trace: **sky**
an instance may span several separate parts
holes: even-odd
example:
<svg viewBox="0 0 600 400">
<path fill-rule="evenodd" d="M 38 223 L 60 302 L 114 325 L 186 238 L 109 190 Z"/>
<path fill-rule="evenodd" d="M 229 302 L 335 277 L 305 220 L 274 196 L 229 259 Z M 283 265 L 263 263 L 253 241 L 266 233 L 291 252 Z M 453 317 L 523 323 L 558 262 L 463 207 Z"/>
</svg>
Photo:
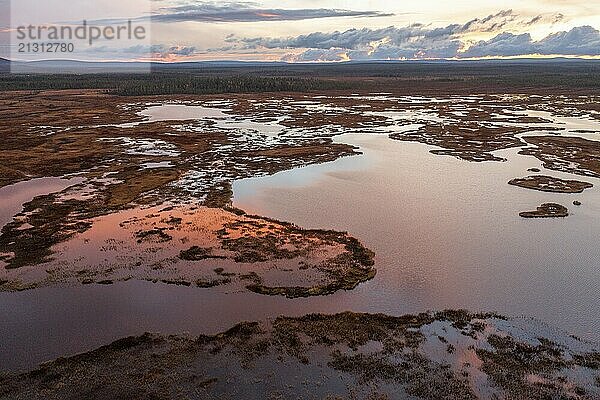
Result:
<svg viewBox="0 0 600 400">
<path fill-rule="evenodd" d="M 286 1 L 230 2 L 167 1 L 154 1 L 153 38 L 155 56 L 167 60 L 194 59 L 212 60 L 223 59 L 304 62 L 360 60 L 437 59 L 441 58 L 456 59 L 485 58 L 489 57 L 560 56 L 594 57 L 600 55 L 600 2 L 572 0 L 492 1 L 479 0 L 447 1 L 422 0 L 418 1 L 296 0 Z"/>
<path fill-rule="evenodd" d="M 95 0 L 83 2 L 69 2 L 70 6 L 62 8 L 53 5 L 53 9 L 69 10 L 54 16 L 54 22 L 73 21 L 83 15 L 89 20 L 103 21 L 130 18 L 139 23 L 148 23 L 151 28 L 151 43 L 123 48 L 118 51 L 130 58 L 149 58 L 165 61 L 237 60 L 304 62 L 366 60 L 466 59 L 518 57 L 553 57 L 557 56 L 600 58 L 600 1 L 554 0 L 504 1 L 470 0 L 444 1 L 430 0 L 408 1 L 373 0 L 366 1 L 350 0 L 273 0 L 218 2 L 182 0 Z M 66 0 L 48 0 L 35 6 L 36 13 L 28 13 L 26 18 L 49 18 L 48 13 L 41 4 Z M 107 52 L 117 45 L 114 41 L 101 46 Z M 119 5 L 118 15 L 110 8 Z"/>
</svg>

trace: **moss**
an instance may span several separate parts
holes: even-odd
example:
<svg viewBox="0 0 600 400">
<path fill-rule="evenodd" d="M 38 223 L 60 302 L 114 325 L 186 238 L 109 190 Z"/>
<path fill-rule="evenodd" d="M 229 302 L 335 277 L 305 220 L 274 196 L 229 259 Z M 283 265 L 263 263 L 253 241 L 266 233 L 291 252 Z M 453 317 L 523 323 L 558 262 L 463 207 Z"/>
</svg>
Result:
<svg viewBox="0 0 600 400">
<path fill-rule="evenodd" d="M 559 204 L 553 203 L 545 203 L 540 206 L 534 211 L 528 211 L 519 213 L 520 216 L 524 218 L 546 218 L 567 217 L 569 214 L 567 208 Z"/>
<path fill-rule="evenodd" d="M 172 236 L 171 236 L 165 232 L 166 228 L 152 228 L 154 229 L 143 231 L 138 231 L 135 235 L 139 244 L 145 241 L 167 242 L 172 240 Z"/>
<path fill-rule="evenodd" d="M 600 352 L 595 352 L 597 353 L 579 354 L 573 356 L 574 363 L 580 366 L 592 369 L 600 370 Z"/>
<path fill-rule="evenodd" d="M 233 194 L 231 183 L 227 182 L 216 187 L 214 187 L 209 190 L 203 204 L 208 207 L 215 208 L 225 208 L 230 207 Z"/>
<path fill-rule="evenodd" d="M 197 246 L 193 246 L 186 250 L 182 250 L 179 254 L 179 258 L 183 260 L 190 261 L 199 261 L 207 259 L 224 259 L 227 257 L 221 256 L 213 255 L 213 248 L 205 248 Z"/>
<path fill-rule="evenodd" d="M 415 353 L 399 354 L 395 357 L 397 361 L 393 362 L 383 354 L 344 354 L 339 351 L 334 351 L 329 365 L 333 368 L 340 371 L 358 375 L 363 383 L 375 380 L 392 381 L 404 384 L 407 394 L 420 398 L 433 400 L 454 399 L 474 400 L 478 398 L 465 380 L 448 370 L 445 366 L 437 364 Z"/>
<path fill-rule="evenodd" d="M 13 253 L 13 256 L 6 261 L 9 269 L 19 268 L 23 266 L 42 263 L 50 260 L 52 255 L 51 247 L 74 236 L 78 232 L 86 231 L 92 223 L 81 221 L 75 221 L 69 218 L 71 214 L 82 209 L 84 202 L 74 200 L 61 203 L 54 203 L 55 196 L 49 195 L 47 196 L 40 196 L 25 205 L 22 214 L 27 216 L 24 220 L 14 221 L 6 225 L 2 229 L 0 237 L 0 253 Z M 18 229 L 26 222 L 32 226 L 25 230 Z"/>
<path fill-rule="evenodd" d="M 533 345 L 526 343 L 520 342 L 509 336 L 490 335 L 487 340 L 493 350 L 477 349 L 476 353 L 483 362 L 482 369 L 493 381 L 496 385 L 507 391 L 510 395 L 518 398 L 541 399 L 556 393 L 559 389 L 555 382 L 551 385 L 546 385 L 529 382 L 525 377 L 530 374 L 547 374 L 558 371 L 569 366 L 569 362 L 565 360 L 562 349 L 552 342 L 543 338 L 539 340 L 539 345 Z"/>
<path fill-rule="evenodd" d="M 227 284 L 231 282 L 231 278 L 227 277 L 226 278 L 209 280 L 200 279 L 195 282 L 197 287 L 202 288 L 210 288 L 218 286 Z"/>
<path fill-rule="evenodd" d="M 329 362 L 329 365 L 336 370 L 360 375 L 362 381 L 366 382 L 377 379 L 380 380 L 390 380 L 396 377 L 399 369 L 397 365 L 390 363 L 388 359 L 380 355 L 368 355 L 362 354 L 350 355 L 342 354 L 338 349 L 332 353 L 332 361 Z"/>
<path fill-rule="evenodd" d="M 245 340 L 249 339 L 258 334 L 263 333 L 263 330 L 258 322 L 243 322 L 236 325 L 223 333 L 216 336 L 218 338 L 224 338 L 222 337 L 230 338 L 245 339 Z"/>
<path fill-rule="evenodd" d="M 7 373 L 3 372 L 0 371 L 0 396 L 4 397 L 15 390 L 15 383 L 12 376 Z"/>
<path fill-rule="evenodd" d="M 52 246 L 70 239 L 74 233 L 89 229 L 88 219 L 122 210 L 136 203 L 146 204 L 171 199 L 181 199 L 182 189 L 171 184 L 188 171 L 212 164 L 213 156 L 209 151 L 231 141 L 229 136 L 222 132 L 208 132 L 199 136 L 193 131 L 182 131 L 175 135 L 165 135 L 173 130 L 172 121 L 149 123 L 127 129 L 127 137 L 163 141 L 177 149 L 181 156 L 172 158 L 173 168 L 142 169 L 139 165 L 154 157 L 126 152 L 120 141 L 123 136 L 122 128 L 110 125 L 141 120 L 136 113 L 152 99 L 139 99 L 140 106 L 122 108 L 121 105 L 136 103 L 136 99 L 122 99 L 94 91 L 69 92 L 14 93 L 0 100 L 0 107 L 5 117 L 1 122 L 6 133 L 0 154 L 0 186 L 29 177 L 37 177 L 42 170 L 45 176 L 59 176 L 77 173 L 88 178 L 102 178 L 106 172 L 117 182 L 102 183 L 96 182 L 97 196 L 91 201 L 56 202 L 48 196 L 42 211 L 30 219 L 46 218 L 48 223 L 32 223 L 33 227 L 25 233 L 17 230 L 17 224 L 6 229 L 0 237 L 0 252 L 16 253 L 9 263 L 9 269 L 47 262 L 52 258 Z M 233 179 L 280 171 L 304 164 L 327 161 L 352 153 L 345 145 L 333 144 L 330 139 L 310 139 L 279 146 L 271 157 L 245 150 L 227 152 L 229 171 L 207 183 L 205 205 L 212 207 L 223 207 L 238 215 L 244 215 L 243 211 L 231 207 L 231 183 Z M 261 259 L 259 254 L 250 252 L 238 257 L 248 259 Z M 44 126 L 56 126 L 52 135 L 44 135 Z M 176 219 L 164 222 L 175 227 L 180 222 Z M 100 130 L 96 125 L 106 125 Z"/>
<path fill-rule="evenodd" d="M 273 324 L 277 337 L 290 339 L 299 334 L 303 334 L 312 339 L 314 343 L 329 345 L 342 343 L 355 350 L 369 341 L 375 341 L 386 342 L 395 337 L 400 340 L 392 340 L 394 346 L 402 348 L 406 346 L 415 348 L 423 341 L 423 335 L 419 332 L 414 330 L 434 321 L 433 315 L 427 313 L 397 317 L 380 314 L 365 314 L 348 312 L 333 315 L 317 314 L 310 314 L 299 318 L 281 317 L 277 318 Z"/>
<path fill-rule="evenodd" d="M 234 214 L 238 216 L 245 216 L 246 214 L 247 213 L 243 210 L 235 207 L 229 206 L 228 206 L 224 208 L 225 210 Z"/>
<path fill-rule="evenodd" d="M 170 216 L 170 218 L 164 221 L 167 224 L 174 226 L 178 226 L 182 223 L 183 219 L 178 217 Z M 161 212 L 165 211 L 166 210 L 161 210 Z M 172 207 L 171 209 L 173 209 Z"/>
<path fill-rule="evenodd" d="M 180 286 L 191 286 L 191 282 L 181 279 L 177 280 L 173 279 L 165 279 L 161 280 L 161 282 L 166 284 Z"/>
<path fill-rule="evenodd" d="M 237 275 L 238 274 L 227 272 L 225 272 L 224 268 L 218 267 L 220 268 L 216 268 L 213 270 L 217 275 L 227 277 L 232 277 Z"/>
<path fill-rule="evenodd" d="M 468 117 L 457 121 L 441 124 L 427 124 L 413 132 L 391 134 L 390 138 L 403 141 L 414 141 L 443 148 L 429 151 L 433 154 L 440 155 L 447 155 L 474 162 L 493 161 L 503 161 L 503 159 L 494 155 L 494 151 L 515 147 L 520 147 L 524 144 L 516 135 L 528 130 L 521 127 L 494 127 L 482 125 L 475 121 L 488 117 L 486 111 L 482 110 L 480 112 L 470 113 Z M 456 120 L 456 115 L 451 118 Z"/>
<path fill-rule="evenodd" d="M 167 184 L 176 180 L 180 177 L 181 172 L 173 168 L 159 168 L 140 171 L 135 168 L 125 170 L 114 176 L 114 178 L 125 181 L 121 183 L 108 186 L 107 193 L 106 206 L 112 209 L 119 209 L 128 205 L 140 197 L 140 195 L 162 187 Z"/>
<path fill-rule="evenodd" d="M 256 272 L 252 271 L 250 272 L 238 275 L 238 278 L 243 281 L 251 281 L 255 283 L 261 283 L 262 279 Z"/>
<path fill-rule="evenodd" d="M 505 319 L 504 317 L 494 313 L 472 313 L 463 309 L 459 309 L 457 310 L 446 310 L 435 313 L 435 319 L 443 321 L 447 321 L 451 322 L 452 326 L 461 331 L 464 335 L 476 338 L 478 333 L 483 333 L 486 325 L 481 320 L 492 318 Z"/>
<path fill-rule="evenodd" d="M 28 265 L 33 265 L 51 261 L 52 247 L 71 238 L 76 234 L 88 230 L 92 224 L 88 219 L 115 211 L 128 204 L 121 201 L 116 201 L 114 188 L 108 188 L 108 192 L 93 200 L 76 200 L 58 201 L 56 195 L 39 196 L 24 205 L 23 214 L 27 217 L 21 221 L 14 221 L 3 227 L 0 237 L 0 252 L 14 253 L 13 257 L 7 261 L 9 268 L 17 268 Z M 170 237 L 162 230 L 154 229 L 149 231 L 138 233 L 138 240 L 144 240 L 156 237 L 160 241 L 167 241 Z M 154 187 L 153 183 L 146 186 L 140 185 L 126 189 L 128 195 L 136 198 L 142 193 L 136 190 L 145 190 Z M 32 226 L 25 230 L 18 229 L 25 222 Z"/>
<path fill-rule="evenodd" d="M 184 397 L 230 398 L 243 393 L 251 393 L 258 398 L 293 396 L 300 398 L 334 398 L 354 393 L 356 398 L 368 398 L 367 392 L 423 399 L 472 399 L 484 397 L 514 399 L 565 399 L 590 398 L 586 388 L 557 373 L 577 364 L 570 361 L 561 347 L 541 337 L 536 344 L 522 343 L 519 338 L 491 335 L 487 341 L 473 341 L 476 352 L 483 364 L 482 370 L 496 387 L 489 387 L 486 380 L 471 383 L 468 371 L 435 361 L 424 350 L 423 343 L 428 332 L 421 329 L 437 320 L 453 321 L 462 329 L 481 321 L 485 314 L 469 313 L 463 310 L 447 310 L 442 312 L 399 316 L 347 312 L 333 315 L 311 314 L 301 317 L 279 317 L 270 323 L 243 322 L 222 333 L 212 336 L 203 335 L 196 338 L 147 334 L 125 338 L 91 352 L 50 362 L 29 373 L 0 376 L 0 392 L 12 398 L 27 393 L 32 398 L 95 398 L 109 386 L 111 394 L 135 394 L 134 388 L 142 388 L 149 398 L 177 393 Z M 595 367 L 596 354 L 582 355 L 582 365 L 592 360 L 591 368 Z M 300 393 L 293 383 L 301 380 L 309 391 Z M 322 387 L 330 387 L 326 393 L 321 392 Z M 344 384 L 337 390 L 340 378 Z M 539 379 L 528 380 L 531 374 Z"/>
<path fill-rule="evenodd" d="M 223 248 L 236 253 L 234 260 L 240 263 L 253 263 L 264 262 L 273 259 L 292 259 L 306 253 L 301 250 L 291 250 L 283 248 L 284 242 L 287 238 L 284 236 L 244 236 L 236 239 L 229 239 L 225 238 L 222 242 Z"/>
<path fill-rule="evenodd" d="M 128 337 L 118 340 L 107 346 L 101 348 L 100 350 L 109 351 L 118 351 L 130 349 L 136 347 L 153 343 L 157 340 L 157 337 L 149 333 L 145 333 L 140 336 L 132 336 Z"/>
<path fill-rule="evenodd" d="M 197 383 L 196 386 L 205 389 L 216 384 L 218 382 L 218 378 L 208 378 L 210 379 L 205 379 Z"/>
<path fill-rule="evenodd" d="M 597 155 L 600 150 L 600 145 L 597 141 L 571 136 L 527 136 L 523 139 L 528 143 L 534 145 L 525 148 L 520 151 L 521 154 L 534 156 L 543 162 L 545 168 L 572 173 L 584 176 L 600 177 L 600 163 L 598 160 Z"/>
<path fill-rule="evenodd" d="M 535 176 L 531 176 L 524 178 L 517 178 L 507 182 L 511 185 L 518 186 L 524 188 L 547 192 L 560 193 L 580 193 L 589 188 L 593 188 L 593 184 L 587 182 L 583 182 L 575 180 L 565 180 L 554 177 L 537 175 Z"/>
<path fill-rule="evenodd" d="M 308 287 L 302 287 L 298 286 L 294 287 L 286 286 L 272 287 L 264 285 L 261 283 L 256 283 L 246 286 L 247 289 L 258 294 L 274 296 L 284 296 L 290 298 L 297 298 L 329 295 L 341 290 L 352 290 L 359 284 L 373 278 L 377 274 L 375 270 L 358 271 L 353 270 L 329 275 L 337 275 L 338 279 L 330 283 Z"/>
<path fill-rule="evenodd" d="M 374 265 L 374 261 L 375 253 L 362 245 L 358 239 L 352 237 L 348 237 L 345 244 L 346 250 L 352 253 L 353 257 L 363 266 L 370 266 Z"/>
</svg>

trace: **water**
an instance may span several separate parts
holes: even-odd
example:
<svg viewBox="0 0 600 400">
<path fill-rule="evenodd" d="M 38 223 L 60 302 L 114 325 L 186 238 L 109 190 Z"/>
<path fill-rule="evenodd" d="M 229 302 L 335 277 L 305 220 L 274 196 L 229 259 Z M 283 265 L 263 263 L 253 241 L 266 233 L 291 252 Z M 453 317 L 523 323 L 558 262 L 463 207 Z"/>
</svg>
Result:
<svg viewBox="0 0 600 400">
<path fill-rule="evenodd" d="M 540 319 L 559 329 L 592 340 L 600 340 L 598 285 L 600 281 L 600 180 L 586 177 L 596 187 L 574 195 L 537 192 L 508 185 L 510 178 L 528 176 L 527 168 L 540 168 L 543 174 L 569 179 L 578 178 L 572 175 L 543 169 L 536 158 L 517 155 L 518 149 L 499 151 L 496 155 L 507 158 L 507 162 L 470 163 L 450 157 L 431 155 L 429 146 L 391 140 L 385 135 L 347 134 L 334 138 L 338 142 L 356 145 L 365 154 L 283 172 L 272 176 L 244 180 L 234 183 L 234 204 L 249 212 L 296 223 L 306 228 L 324 228 L 348 231 L 377 253 L 377 277 L 354 290 L 323 297 L 293 300 L 234 291 L 225 287 L 210 290 L 132 281 L 105 286 L 51 287 L 16 293 L 0 293 L 0 370 L 28 368 L 42 361 L 95 348 L 121 337 L 146 332 L 209 334 L 224 330 L 236 323 L 284 315 L 297 316 L 312 312 L 334 313 L 347 310 L 401 314 L 458 307 Z M 558 202 L 568 207 L 572 215 L 565 219 L 524 220 L 518 216 L 519 211 L 532 210 L 543 202 Z M 573 199 L 582 201 L 581 207 L 572 206 Z"/>
<path fill-rule="evenodd" d="M 165 104 L 161 105 L 150 106 L 139 114 L 147 118 L 146 122 L 153 122 L 175 120 L 183 121 L 188 120 L 196 120 L 204 118 L 223 118 L 228 116 L 221 109 L 201 106 L 193 106 L 182 104 Z"/>
<path fill-rule="evenodd" d="M 43 177 L 20 182 L 0 188 L 0 198 L 2 205 L 0 208 L 0 229 L 12 220 L 14 215 L 21 211 L 23 204 L 31 201 L 34 197 L 62 191 L 68 187 L 82 182 L 83 180 L 79 178 L 66 179 L 55 177 Z"/>
<path fill-rule="evenodd" d="M 249 130 L 269 136 L 275 136 L 283 132 L 285 127 L 279 124 L 284 118 L 278 119 L 272 122 L 259 122 L 253 121 L 248 117 L 235 116 L 226 113 L 227 109 L 223 109 L 214 107 L 219 104 L 212 104 L 207 102 L 206 105 L 166 104 L 149 106 L 138 114 L 146 118 L 144 121 L 132 123 L 121 124 L 120 127 L 131 127 L 146 123 L 166 121 L 196 121 L 200 120 L 213 122 L 215 127 L 223 129 L 238 129 Z"/>
<path fill-rule="evenodd" d="M 335 140 L 359 146 L 365 155 L 281 173 L 270 177 L 240 181 L 234 185 L 235 205 L 251 212 L 282 218 L 309 228 L 326 226 L 339 230 L 347 230 L 376 252 L 378 275 L 370 284 L 361 286 L 348 296 L 348 308 L 399 314 L 421 310 L 460 307 L 476 310 L 491 310 L 510 315 L 525 315 L 539 318 L 572 333 L 591 339 L 600 339 L 598 286 L 600 282 L 600 249 L 595 244 L 600 236 L 600 180 L 587 178 L 595 187 L 581 194 L 549 194 L 506 185 L 511 178 L 528 175 L 527 168 L 538 167 L 545 174 L 566 178 L 574 176 L 543 169 L 535 158 L 517 155 L 517 149 L 496 152 L 509 162 L 468 163 L 451 157 L 439 157 L 429 153 L 430 147 L 419 144 L 393 141 L 384 136 L 344 135 Z M 535 209 L 540 203 L 552 201 L 568 206 L 572 214 L 566 219 L 524 220 L 517 215 L 521 211 Z M 571 205 L 575 198 L 583 203 L 582 208 Z"/>
</svg>

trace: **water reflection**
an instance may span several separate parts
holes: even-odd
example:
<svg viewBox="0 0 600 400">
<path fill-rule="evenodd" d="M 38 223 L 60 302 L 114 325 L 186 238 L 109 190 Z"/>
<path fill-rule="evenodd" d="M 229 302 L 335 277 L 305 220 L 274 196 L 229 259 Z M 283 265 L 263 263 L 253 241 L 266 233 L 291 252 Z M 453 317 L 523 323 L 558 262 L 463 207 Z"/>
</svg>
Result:
<svg viewBox="0 0 600 400">
<path fill-rule="evenodd" d="M 0 197 L 2 204 L 0 208 L 0 228 L 10 222 L 15 214 L 21 211 L 23 204 L 31 201 L 34 197 L 62 191 L 67 187 L 81 183 L 84 179 L 78 178 L 66 179 L 55 177 L 46 177 L 24 181 L 11 185 L 0 188 Z"/>
<path fill-rule="evenodd" d="M 600 233 L 600 179 L 585 178 L 596 186 L 578 195 L 541 193 L 507 185 L 510 179 L 528 175 L 527 169 L 534 167 L 551 176 L 573 179 L 569 174 L 545 170 L 535 158 L 517 155 L 518 149 L 495 152 L 508 162 L 470 163 L 453 158 L 431 155 L 427 145 L 390 140 L 384 135 L 342 135 L 336 141 L 360 146 L 363 155 L 279 173 L 273 176 L 239 181 L 234 185 L 235 205 L 250 212 L 296 223 L 303 227 L 326 228 L 347 231 L 377 252 L 378 274 L 374 280 L 361 285 L 355 290 L 324 297 L 291 300 L 223 289 L 217 291 L 132 281 L 108 286 L 59 287 L 39 289 L 20 293 L 0 293 L 0 369 L 26 368 L 44 360 L 91 349 L 123 336 L 150 331 L 169 333 L 215 333 L 243 320 L 254 320 L 281 315 L 300 315 L 310 312 L 335 312 L 349 310 L 398 314 L 457 307 L 536 317 L 584 338 L 600 339 L 598 284 L 600 280 L 600 249 L 596 243 Z M 559 220 L 522 220 L 517 214 L 550 200 L 570 207 L 571 216 Z M 39 193 L 62 190 L 61 186 L 45 188 L 36 182 L 33 191 L 8 202 L 12 208 L 2 209 L 2 221 L 17 212 L 22 203 Z M 199 118 L 198 111 L 179 107 L 152 111 L 154 120 Z M 213 108 L 215 115 L 200 115 L 226 124 L 222 111 Z M 408 115 L 387 115 L 399 123 Z M 583 203 L 582 208 L 570 205 L 575 198 Z"/>
</svg>

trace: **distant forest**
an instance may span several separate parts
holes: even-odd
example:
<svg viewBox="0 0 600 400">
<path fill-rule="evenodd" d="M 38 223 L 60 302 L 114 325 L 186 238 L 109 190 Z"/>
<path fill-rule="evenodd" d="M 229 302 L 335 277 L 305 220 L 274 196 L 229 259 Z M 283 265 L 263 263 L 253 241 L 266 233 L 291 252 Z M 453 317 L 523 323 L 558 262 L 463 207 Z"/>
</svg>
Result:
<svg viewBox="0 0 600 400">
<path fill-rule="evenodd" d="M 191 71 L 187 73 L 117 74 L 94 74 L 72 75 L 68 74 L 34 75 L 8 74 L 0 75 L 0 91 L 27 90 L 100 89 L 104 89 L 116 95 L 129 96 L 154 95 L 165 94 L 208 94 L 231 93 L 274 92 L 304 92 L 321 90 L 346 89 L 353 86 L 341 81 L 310 78 L 288 77 L 263 77 L 239 75 L 233 76 L 199 76 Z"/>
<path fill-rule="evenodd" d="M 588 61 L 560 61 L 482 62 L 416 62 L 394 63 L 301 64 L 246 65 L 242 64 L 224 65 L 193 63 L 168 65 L 162 64 L 154 66 L 152 74 L 121 73 L 117 74 L 21 74 L 0 73 L 0 91 L 29 90 L 102 89 L 114 94 L 125 96 L 172 94 L 211 94 L 267 92 L 306 92 L 336 90 L 351 90 L 382 91 L 398 89 L 415 90 L 420 87 L 431 90 L 437 87 L 500 92 L 505 89 L 549 88 L 593 90 L 600 91 L 600 62 Z"/>
</svg>

